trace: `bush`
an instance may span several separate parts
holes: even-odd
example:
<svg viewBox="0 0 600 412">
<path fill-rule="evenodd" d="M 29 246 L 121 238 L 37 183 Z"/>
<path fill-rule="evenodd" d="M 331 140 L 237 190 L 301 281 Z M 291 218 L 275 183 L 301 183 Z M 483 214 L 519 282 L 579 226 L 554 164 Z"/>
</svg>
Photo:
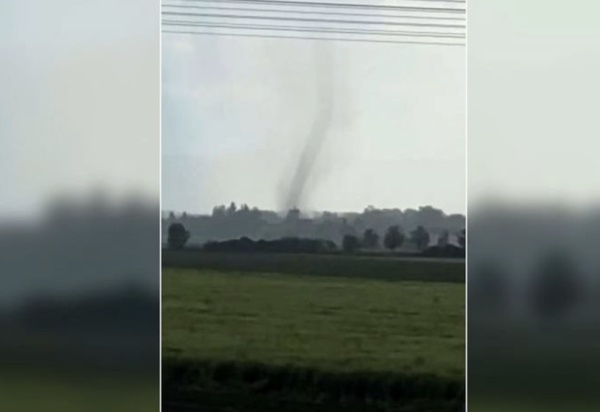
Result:
<svg viewBox="0 0 600 412">
<path fill-rule="evenodd" d="M 355 236 L 351 235 L 345 235 L 343 238 L 343 244 L 342 242 L 344 252 L 350 253 L 354 252 L 360 248 L 360 243 L 359 239 Z"/>
<path fill-rule="evenodd" d="M 208 242 L 204 244 L 203 249 L 209 252 L 266 252 L 289 253 L 319 253 L 335 251 L 337 248 L 334 242 L 328 240 L 295 238 L 284 238 L 270 241 L 264 240 L 254 241 L 246 237 L 219 242 L 215 241 Z"/>
</svg>

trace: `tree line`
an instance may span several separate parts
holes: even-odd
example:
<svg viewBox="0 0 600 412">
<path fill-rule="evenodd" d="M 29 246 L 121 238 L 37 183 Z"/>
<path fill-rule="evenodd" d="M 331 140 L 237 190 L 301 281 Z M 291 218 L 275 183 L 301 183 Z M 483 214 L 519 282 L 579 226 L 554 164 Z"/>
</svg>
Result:
<svg viewBox="0 0 600 412">
<path fill-rule="evenodd" d="M 247 237 L 222 241 L 209 241 L 202 246 L 205 251 L 254 252 L 286 252 L 317 253 L 330 252 L 338 250 L 337 246 L 332 240 L 289 237 L 273 240 L 262 240 L 255 241 Z M 419 226 L 406 236 L 402 228 L 398 225 L 392 225 L 386 231 L 383 237 L 383 245 L 388 251 L 393 252 L 408 242 L 420 253 L 428 252 L 432 255 L 444 255 L 461 256 L 461 249 L 463 256 L 466 240 L 466 233 L 464 228 L 456 234 L 459 246 L 451 245 L 449 241 L 450 232 L 445 231 L 439 236 L 435 246 L 430 247 L 430 234 L 423 226 Z M 360 251 L 374 251 L 380 249 L 380 235 L 373 229 L 369 228 L 365 230 L 361 237 L 349 234 L 343 236 L 341 248 L 344 253 L 354 253 Z M 190 233 L 181 222 L 175 222 L 170 224 L 168 231 L 168 245 L 170 249 L 179 250 L 184 248 L 190 237 Z"/>
<path fill-rule="evenodd" d="M 190 233 L 188 244 L 199 246 L 209 241 L 221 241 L 246 237 L 253 239 L 275 240 L 285 238 L 304 238 L 329 240 L 342 247 L 345 235 L 356 236 L 363 248 L 371 249 L 377 233 L 376 242 L 379 248 L 385 248 L 385 237 L 389 227 L 397 225 L 399 232 L 406 233 L 407 240 L 402 240 L 393 250 L 412 242 L 411 232 L 420 227 L 427 229 L 431 243 L 436 243 L 436 239 L 446 236 L 447 231 L 448 242 L 458 245 L 457 233 L 466 226 L 465 216 L 457 214 L 447 214 L 440 209 L 429 206 L 424 206 L 417 209 L 380 209 L 370 206 L 361 212 L 339 213 L 326 211 L 309 213 L 294 209 L 283 212 L 263 210 L 243 204 L 239 206 L 233 202 L 228 206 L 222 205 L 214 208 L 211 214 L 197 215 L 170 212 L 163 215 L 162 226 L 165 240 L 170 223 L 182 223 Z M 415 242 L 419 250 L 424 248 L 421 242 Z M 394 239 L 401 236 L 392 236 L 390 246 L 395 243 Z"/>
</svg>

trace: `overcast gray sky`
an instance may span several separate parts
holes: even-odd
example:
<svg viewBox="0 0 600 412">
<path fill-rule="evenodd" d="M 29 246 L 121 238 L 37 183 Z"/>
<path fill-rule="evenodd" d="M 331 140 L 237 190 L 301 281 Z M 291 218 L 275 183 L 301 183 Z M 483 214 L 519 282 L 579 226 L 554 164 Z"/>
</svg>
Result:
<svg viewBox="0 0 600 412">
<path fill-rule="evenodd" d="M 102 1 L 58 0 L 50 2 L 43 0 L 2 0 L 0 4 L 0 150 L 0 218 L 37 215 L 56 195 L 84 196 L 96 187 L 118 197 L 135 193 L 159 198 L 159 118 L 160 114 L 159 83 L 159 42 L 160 18 L 158 3 L 145 0 L 106 0 Z"/>
<path fill-rule="evenodd" d="M 98 182 L 127 193 L 132 187 L 151 193 L 158 192 L 158 6 L 144 0 L 89 2 L 62 0 L 56 2 L 7 0 L 0 3 L 0 46 L 4 62 L 0 66 L 0 185 L 0 215 L 33 211 L 59 191 L 78 191 Z M 597 199 L 600 176 L 596 172 L 600 130 L 597 112 L 600 28 L 596 21 L 600 6 L 596 0 L 573 0 L 568 4 L 535 0 L 470 1 L 469 6 L 469 134 L 468 143 L 469 199 L 476 199 L 490 193 L 519 198 L 559 197 L 584 202 Z M 300 41 L 164 35 L 163 40 L 163 199 L 165 208 L 206 211 L 216 204 L 234 200 L 264 207 L 277 207 L 293 169 L 299 146 L 313 119 L 314 70 L 312 44 Z M 331 135 L 316 167 L 318 178 L 307 201 L 313 209 L 359 210 L 367 205 L 409 207 L 430 203 L 451 212 L 464 211 L 465 119 L 465 50 L 451 48 L 345 43 L 332 45 L 336 85 Z"/>
<path fill-rule="evenodd" d="M 215 205 L 234 201 L 264 208 L 280 208 L 300 152 L 315 115 L 314 104 L 316 91 L 314 41 L 177 35 L 163 35 L 162 139 L 162 197 L 164 209 L 206 213 Z M 430 204 L 450 212 L 465 212 L 465 49 L 458 47 L 447 47 L 328 42 L 333 62 L 333 116 L 327 140 L 317 160 L 304 207 L 311 210 L 359 211 L 367 206 L 407 208 Z"/>
<path fill-rule="evenodd" d="M 600 150 L 600 125 L 598 108 L 600 61 L 600 3 L 596 0 L 575 0 L 567 2 L 554 2 L 542 0 L 517 0 L 487 1 L 469 2 L 468 91 L 468 179 L 469 201 L 475 202 L 490 195 L 525 202 L 551 200 L 583 205 L 599 201 L 600 176 L 598 172 L 598 154 Z"/>
</svg>

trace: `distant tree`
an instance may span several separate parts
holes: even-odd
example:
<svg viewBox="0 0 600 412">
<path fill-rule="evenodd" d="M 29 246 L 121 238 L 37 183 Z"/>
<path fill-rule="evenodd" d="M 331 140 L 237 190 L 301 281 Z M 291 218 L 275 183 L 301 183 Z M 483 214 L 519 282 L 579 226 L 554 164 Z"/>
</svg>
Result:
<svg viewBox="0 0 600 412">
<path fill-rule="evenodd" d="M 344 251 L 350 253 L 354 252 L 360 248 L 360 242 L 358 238 L 358 237 L 351 235 L 345 235 L 343 238 L 342 246 Z"/>
<path fill-rule="evenodd" d="M 356 237 L 360 236 L 353 224 L 350 223 L 347 218 L 342 218 L 340 222 L 339 233 L 343 236 L 347 235 L 356 236 Z"/>
<path fill-rule="evenodd" d="M 176 219 L 175 214 L 172 210 L 170 213 L 169 211 L 169 220 L 174 220 Z"/>
<path fill-rule="evenodd" d="M 457 236 L 460 247 L 464 249 L 466 246 L 466 231 L 467 230 L 463 229 L 462 230 L 458 232 Z"/>
<path fill-rule="evenodd" d="M 419 207 L 418 214 L 418 221 L 423 225 L 430 226 L 439 226 L 443 225 L 446 216 L 442 210 L 435 208 L 431 206 L 425 206 Z"/>
<path fill-rule="evenodd" d="M 326 211 L 322 213 L 322 219 L 325 220 L 333 220 L 337 218 L 338 217 L 337 213 L 329 212 L 330 211 Z"/>
<path fill-rule="evenodd" d="M 212 216 L 195 215 L 189 214 L 187 220 L 177 211 L 173 216 L 166 213 L 164 217 L 165 231 L 170 223 L 177 222 L 183 223 L 187 229 L 195 233 L 195 241 L 199 241 L 232 239 L 247 236 L 253 239 L 261 238 L 268 239 L 289 236 L 302 237 L 306 236 L 330 240 L 337 243 L 340 248 L 344 234 L 356 236 L 365 247 L 372 247 L 371 241 L 364 238 L 365 231 L 370 228 L 379 235 L 379 247 L 384 247 L 384 236 L 387 229 L 396 224 L 411 230 L 419 226 L 444 228 L 450 230 L 450 237 L 453 243 L 456 235 L 456 246 L 459 247 L 458 232 L 465 227 L 465 220 L 463 215 L 447 215 L 432 207 L 402 210 L 397 208 L 379 209 L 370 205 L 360 213 L 337 213 L 324 211 L 311 217 L 300 213 L 298 209 L 286 210 L 282 213 L 268 210 L 260 210 L 244 203 L 237 204 L 233 202 L 229 204 L 219 205 L 212 210 Z M 411 234 L 406 231 L 404 244 L 411 240 Z M 428 223 L 430 219 L 434 223 L 439 220 L 438 224 Z"/>
<path fill-rule="evenodd" d="M 168 245 L 170 249 L 177 250 L 183 249 L 183 248 L 189 239 L 190 234 L 185 228 L 183 224 L 179 223 L 172 223 L 168 229 Z"/>
<path fill-rule="evenodd" d="M 411 232 L 411 243 L 415 245 L 419 251 L 425 250 L 429 244 L 430 240 L 430 236 L 426 229 L 422 226 L 418 226 L 416 229 Z"/>
<path fill-rule="evenodd" d="M 212 215 L 215 218 L 222 218 L 226 216 L 226 209 L 224 205 L 219 205 L 221 206 L 216 206 L 213 208 Z"/>
<path fill-rule="evenodd" d="M 237 206 L 235 202 L 231 202 L 231 203 L 227 210 L 227 215 L 233 215 L 235 214 L 237 210 Z"/>
<path fill-rule="evenodd" d="M 299 220 L 301 215 L 300 211 L 298 208 L 294 208 L 289 210 L 286 216 L 286 220 L 289 221 L 294 222 Z"/>
<path fill-rule="evenodd" d="M 437 241 L 437 245 L 440 247 L 446 247 L 449 243 L 449 232 L 446 230 L 444 230 L 439 236 Z"/>
<path fill-rule="evenodd" d="M 384 237 L 384 244 L 386 248 L 392 251 L 399 247 L 403 244 L 405 237 L 403 233 L 398 225 L 393 226 L 389 227 Z"/>
<path fill-rule="evenodd" d="M 362 242 L 364 247 L 370 249 L 374 249 L 378 247 L 379 245 L 379 235 L 372 229 L 366 229 L 363 235 L 363 242 Z"/>
</svg>

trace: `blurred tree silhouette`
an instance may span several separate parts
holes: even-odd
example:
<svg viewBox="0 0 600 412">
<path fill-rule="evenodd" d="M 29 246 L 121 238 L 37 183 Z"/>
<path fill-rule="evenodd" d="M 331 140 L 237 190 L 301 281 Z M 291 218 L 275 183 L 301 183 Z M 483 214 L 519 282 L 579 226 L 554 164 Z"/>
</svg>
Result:
<svg viewBox="0 0 600 412">
<path fill-rule="evenodd" d="M 392 251 L 399 247 L 403 244 L 405 237 L 403 233 L 398 225 L 394 225 L 389 227 L 385 235 L 384 239 L 384 243 L 385 247 Z"/>
<path fill-rule="evenodd" d="M 173 223 L 169 226 L 168 233 L 168 244 L 170 249 L 178 250 L 183 249 L 188 240 L 189 240 L 190 234 L 186 229 L 183 224 L 179 223 Z"/>
<path fill-rule="evenodd" d="M 237 207 L 235 202 L 231 202 L 231 203 L 228 209 L 227 210 L 227 215 L 234 215 L 237 210 Z"/>
<path fill-rule="evenodd" d="M 475 263 L 470 263 L 469 288 L 469 302 L 473 307 L 478 309 L 474 313 L 492 312 L 501 313 L 507 310 L 511 296 L 511 289 L 510 280 L 506 273 L 506 268 L 499 262 L 491 260 L 484 260 L 486 261 Z"/>
<path fill-rule="evenodd" d="M 411 242 L 421 251 L 426 249 L 429 244 L 430 240 L 430 236 L 426 229 L 422 226 L 418 226 L 416 229 L 411 232 Z"/>
<path fill-rule="evenodd" d="M 462 230 L 458 232 L 457 237 L 459 245 L 464 249 L 466 246 L 466 231 L 467 230 L 463 229 Z"/>
<path fill-rule="evenodd" d="M 583 287 L 582 282 L 575 263 L 562 251 L 550 251 L 541 258 L 536 275 L 532 283 L 530 293 L 532 303 L 538 314 L 544 317 L 554 317 L 562 315 L 574 306 L 580 299 Z"/>
<path fill-rule="evenodd" d="M 344 235 L 356 235 L 366 248 L 370 248 L 374 239 L 364 239 L 365 230 L 371 229 L 379 237 L 378 246 L 382 246 L 385 232 L 391 225 L 400 224 L 407 234 L 419 226 L 430 228 L 438 233 L 445 229 L 454 235 L 465 226 L 464 215 L 447 215 L 437 209 L 430 207 L 415 209 L 378 209 L 372 206 L 367 208 L 362 212 L 354 212 L 338 213 L 325 211 L 303 216 L 297 208 L 284 211 L 261 210 L 246 204 L 231 203 L 214 207 L 210 215 L 194 215 L 189 212 L 184 220 L 179 212 L 164 216 L 162 220 L 162 228 L 166 242 L 169 224 L 176 222 L 182 222 L 191 235 L 189 243 L 200 244 L 210 241 L 218 241 L 238 238 L 244 236 L 254 240 L 259 239 L 271 240 L 286 237 L 316 238 L 332 241 L 341 247 Z"/>
<path fill-rule="evenodd" d="M 344 252 L 346 252 L 350 253 L 354 252 L 360 248 L 360 243 L 359 239 L 355 236 L 351 235 L 344 235 L 342 244 Z"/>
<path fill-rule="evenodd" d="M 374 249 L 378 247 L 379 245 L 379 235 L 372 229 L 366 229 L 363 235 L 363 242 L 362 242 L 364 247 L 370 249 Z"/>
<path fill-rule="evenodd" d="M 446 247 L 449 243 L 449 232 L 446 230 L 444 230 L 439 236 L 437 241 L 437 245 L 442 248 Z"/>
<path fill-rule="evenodd" d="M 300 210 L 296 208 L 292 208 L 294 209 L 290 209 L 287 214 L 285 220 L 288 222 L 297 222 L 299 219 L 300 221 L 301 215 Z"/>
<path fill-rule="evenodd" d="M 226 215 L 226 209 L 224 205 L 220 205 L 213 208 L 212 215 L 212 217 L 217 219 L 224 218 Z"/>
</svg>

